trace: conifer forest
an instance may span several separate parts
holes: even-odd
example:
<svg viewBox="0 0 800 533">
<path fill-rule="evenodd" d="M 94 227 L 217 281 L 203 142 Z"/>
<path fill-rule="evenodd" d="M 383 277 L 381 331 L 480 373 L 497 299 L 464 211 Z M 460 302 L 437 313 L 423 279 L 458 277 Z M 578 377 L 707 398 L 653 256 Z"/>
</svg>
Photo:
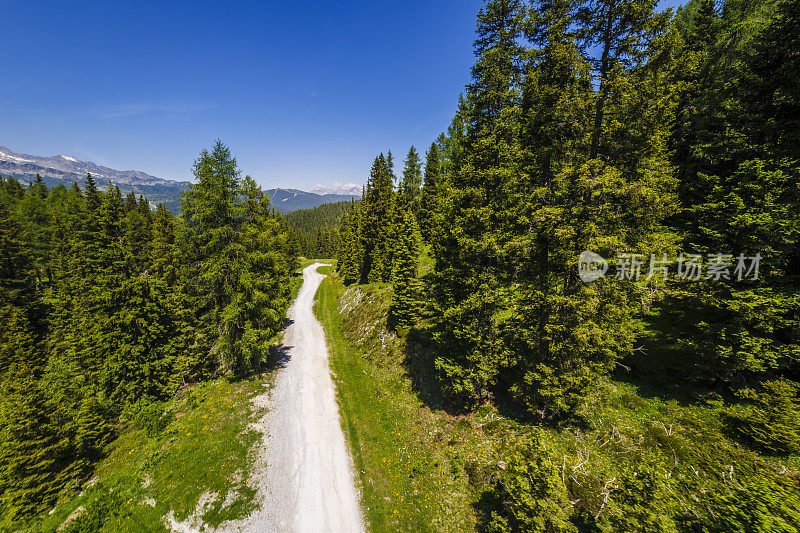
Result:
<svg viewBox="0 0 800 533">
<path fill-rule="evenodd" d="M 281 214 L 222 140 L 199 152 L 177 214 L 117 185 L 99 186 L 91 173 L 70 184 L 0 177 L 0 531 L 149 531 L 155 528 L 124 505 L 146 507 L 147 484 L 102 477 L 123 461 L 115 455 L 133 432 L 159 450 L 135 471 L 145 477 L 182 436 L 175 423 L 212 403 L 194 405 L 196 393 L 216 383 L 281 388 L 281 376 L 301 355 L 281 348 L 283 332 L 302 323 L 290 308 L 318 262 L 328 266 L 312 307 L 324 330 L 342 426 L 364 524 L 331 531 L 625 532 L 800 532 L 800 3 L 796 0 L 689 0 L 676 9 L 659 9 L 657 0 L 484 0 L 475 20 L 474 62 L 449 128 L 424 146 L 368 155 L 362 198 Z M 168 530 L 260 530 L 222 520 L 242 519 L 264 504 L 251 480 L 240 509 L 225 503 L 207 506 L 196 529 L 180 529 L 165 518 L 158 527 Z M 105 499 L 78 501 L 99 477 Z"/>
</svg>

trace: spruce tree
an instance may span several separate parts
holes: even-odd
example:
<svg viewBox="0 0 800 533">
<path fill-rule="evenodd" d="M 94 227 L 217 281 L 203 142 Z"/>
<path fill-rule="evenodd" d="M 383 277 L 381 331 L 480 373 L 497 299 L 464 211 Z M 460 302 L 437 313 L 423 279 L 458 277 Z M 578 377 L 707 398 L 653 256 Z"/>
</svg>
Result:
<svg viewBox="0 0 800 533">
<path fill-rule="evenodd" d="M 0 335 L 0 382 L 6 374 L 15 364 L 22 365 L 35 369 L 41 365 L 39 354 L 31 329 L 31 325 L 26 315 L 18 308 L 7 304 L 0 307 L 0 321 L 3 325 Z"/>
<path fill-rule="evenodd" d="M 422 183 L 421 161 L 419 155 L 414 146 L 411 146 L 404 164 L 403 177 L 400 187 L 400 192 L 405 195 L 415 216 L 416 216 L 419 210 L 420 200 L 420 190 Z"/>
<path fill-rule="evenodd" d="M 500 333 L 505 313 L 505 287 L 512 267 L 504 257 L 510 234 L 507 230 L 509 210 L 511 177 L 516 173 L 518 151 L 517 138 L 522 49 L 519 43 L 523 30 L 525 9 L 521 1 L 495 0 L 486 3 L 479 13 L 475 45 L 476 63 L 472 70 L 472 80 L 458 117 L 464 117 L 467 126 L 463 152 L 452 168 L 452 176 L 448 176 L 449 188 L 447 210 L 442 216 L 449 220 L 433 244 L 436 268 L 434 281 L 438 298 L 436 313 L 439 317 L 434 331 L 440 350 L 435 362 L 445 389 L 455 401 L 468 405 L 489 396 L 505 356 Z"/>
<path fill-rule="evenodd" d="M 131 191 L 126 195 L 125 202 L 125 210 L 127 214 L 137 209 L 138 204 L 135 192 Z"/>
<path fill-rule="evenodd" d="M 430 242 L 435 219 L 440 201 L 439 181 L 441 174 L 441 167 L 438 144 L 435 141 L 431 146 L 426 155 L 426 160 L 424 176 L 424 183 L 422 187 L 420 198 L 420 205 L 418 215 L 419 224 L 423 237 L 426 242 Z"/>
<path fill-rule="evenodd" d="M 23 198 L 17 204 L 18 218 L 22 227 L 22 238 L 25 243 L 25 247 L 33 263 L 35 275 L 40 286 L 43 281 L 43 273 L 47 271 L 52 256 L 51 249 L 52 242 L 51 208 L 48 201 L 49 191 L 39 176 L 38 181 L 31 183 Z"/>
<path fill-rule="evenodd" d="M 383 154 L 380 154 L 373 163 L 361 206 L 362 210 L 360 236 L 364 253 L 361 276 L 362 281 L 368 282 L 389 281 L 391 274 L 391 269 L 389 241 L 389 221 L 393 192 L 392 174 Z"/>
<path fill-rule="evenodd" d="M 594 111 L 589 158 L 596 159 L 603 152 L 605 156 L 612 147 L 608 142 L 615 132 L 606 122 L 607 110 L 615 105 L 614 99 L 623 96 L 627 77 L 647 61 L 651 54 L 651 42 L 667 29 L 670 14 L 666 12 L 656 13 L 657 0 L 583 0 L 575 6 L 577 15 L 575 19 L 578 40 L 585 58 L 593 65 L 594 75 L 598 88 L 594 104 Z"/>
<path fill-rule="evenodd" d="M 159 203 L 156 212 L 155 218 L 152 227 L 152 237 L 150 243 L 150 264 L 152 267 L 154 275 L 170 284 L 175 283 L 177 273 L 175 251 L 175 222 L 171 213 L 169 213 L 163 203 Z"/>
<path fill-rule="evenodd" d="M 339 242 L 337 256 L 337 269 L 341 277 L 346 284 L 356 283 L 361 280 L 362 265 L 364 256 L 361 237 L 361 205 L 351 201 L 350 209 L 342 219 L 339 232 Z"/>
<path fill-rule="evenodd" d="M 401 332 L 406 331 L 416 325 L 420 318 L 420 287 L 417 275 L 419 256 L 418 227 L 410 204 L 403 194 L 399 194 L 394 210 L 397 214 L 395 218 L 396 222 L 392 227 L 393 239 L 393 264 L 392 275 L 393 295 L 389 320 L 394 329 Z"/>
<path fill-rule="evenodd" d="M 59 462 L 65 459 L 58 437 L 59 430 L 49 416 L 57 407 L 48 401 L 48 393 L 41 386 L 32 369 L 24 363 L 14 363 L 0 382 L 0 418 L 3 422 L 0 426 L 0 507 L 9 520 L 19 520 L 27 518 L 39 512 L 42 508 L 55 502 L 60 487 L 55 482 L 55 474 Z"/>
<path fill-rule="evenodd" d="M 236 355 L 226 350 L 231 346 L 225 334 L 234 332 L 222 325 L 222 312 L 234 296 L 236 280 L 231 277 L 233 258 L 243 251 L 237 236 L 241 231 L 244 220 L 240 190 L 240 173 L 235 159 L 227 146 L 217 141 L 211 152 L 203 150 L 195 163 L 193 171 L 196 181 L 184 194 L 182 202 L 185 224 L 183 233 L 185 261 L 192 265 L 187 277 L 188 289 L 198 313 L 199 329 L 208 344 L 205 348 L 209 357 L 208 364 L 216 364 L 225 371 L 233 371 L 237 365 Z"/>
<path fill-rule="evenodd" d="M 797 141 L 800 131 L 797 117 L 799 86 L 789 70 L 798 65 L 792 37 L 798 33 L 795 24 L 800 15 L 793 2 L 777 2 L 775 16 L 764 23 L 762 5 L 725 3 L 718 25 L 719 36 L 708 53 L 709 88 L 697 104 L 701 127 L 692 139 L 689 152 L 695 155 L 681 172 L 681 200 L 685 247 L 699 252 L 760 255 L 759 278 L 690 284 L 679 301 L 695 324 L 689 343 L 703 356 L 698 359 L 698 373 L 708 374 L 733 386 L 745 375 L 748 379 L 769 380 L 776 373 L 795 372 L 799 355 L 797 336 L 784 334 L 798 327 L 797 279 L 800 274 L 800 241 L 795 230 L 800 220 L 796 207 L 800 201 L 796 180 L 799 171 Z"/>
<path fill-rule="evenodd" d="M 29 255 L 20 239 L 22 232 L 18 221 L 5 204 L 0 201 L 0 306 L 8 304 L 23 308 L 28 306 L 33 295 L 31 279 L 33 266 Z"/>
<path fill-rule="evenodd" d="M 85 187 L 86 191 L 85 194 L 89 211 L 95 212 L 99 209 L 100 203 L 100 197 L 96 182 L 89 172 L 85 179 Z"/>
</svg>

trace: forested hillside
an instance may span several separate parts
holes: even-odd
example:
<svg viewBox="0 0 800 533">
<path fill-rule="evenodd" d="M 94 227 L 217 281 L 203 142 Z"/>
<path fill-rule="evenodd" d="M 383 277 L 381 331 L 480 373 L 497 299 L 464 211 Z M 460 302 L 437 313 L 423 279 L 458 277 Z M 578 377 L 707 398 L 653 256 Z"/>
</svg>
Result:
<svg viewBox="0 0 800 533">
<path fill-rule="evenodd" d="M 314 208 L 297 210 L 285 215 L 287 223 L 293 229 L 293 239 L 299 254 L 309 258 L 329 258 L 334 256 L 338 248 L 339 226 L 342 218 L 347 211 L 356 201 L 340 202 L 322 205 Z"/>
<path fill-rule="evenodd" d="M 186 385 L 222 375 L 245 375 L 262 369 L 270 341 L 283 324 L 290 297 L 290 276 L 296 260 L 289 251 L 289 228 L 273 213 L 268 198 L 249 176 L 242 178 L 228 147 L 218 142 L 211 151 L 203 150 L 192 168 L 196 181 L 184 195 L 178 219 L 161 204 L 153 213 L 145 197 L 123 196 L 116 186 L 100 192 L 90 174 L 82 185 L 47 187 L 40 180 L 25 187 L 11 177 L 0 183 L 0 407 L 0 530 L 24 524 L 26 519 L 53 506 L 58 497 L 81 491 L 106 446 L 128 424 L 158 427 L 165 401 Z"/>
<path fill-rule="evenodd" d="M 490 531 L 798 531 L 800 500 L 800 185 L 800 3 L 793 1 L 691 0 L 676 12 L 657 12 L 655 0 L 488 0 L 478 15 L 472 76 L 449 131 L 429 147 L 424 168 L 413 147 L 407 157 L 400 187 L 394 187 L 391 157 L 377 156 L 361 203 L 350 209 L 341 223 L 337 273 L 347 284 L 393 284 L 387 325 L 403 337 L 408 368 L 422 391 L 433 382 L 447 412 L 467 414 L 492 406 L 520 424 L 502 448 L 503 459 L 482 483 L 478 525 Z M 430 249 L 433 271 L 419 277 L 419 255 Z M 584 279 L 584 257 L 605 268 Z M 657 408 L 648 395 L 666 402 Z"/>
</svg>

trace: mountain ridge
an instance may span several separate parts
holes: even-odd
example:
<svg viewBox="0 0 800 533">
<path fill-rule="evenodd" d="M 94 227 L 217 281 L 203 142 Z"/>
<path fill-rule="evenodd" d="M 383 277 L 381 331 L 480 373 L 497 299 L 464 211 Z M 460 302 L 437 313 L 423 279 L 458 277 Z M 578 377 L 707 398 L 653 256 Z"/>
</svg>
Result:
<svg viewBox="0 0 800 533">
<path fill-rule="evenodd" d="M 346 194 L 320 194 L 313 192 L 303 191 L 298 189 L 276 188 L 265 191 L 269 194 L 272 205 L 283 214 L 302 209 L 308 209 L 320 206 L 326 204 L 360 199 L 362 195 Z"/>
<path fill-rule="evenodd" d="M 120 187 L 123 193 L 133 192 L 147 197 L 151 204 L 163 203 L 173 213 L 177 214 L 180 210 L 180 199 L 182 191 L 187 190 L 191 182 L 160 178 L 138 170 L 118 170 L 91 162 L 60 154 L 46 157 L 15 152 L 4 146 L 0 146 L 0 175 L 11 175 L 24 182 L 33 181 L 39 174 L 50 188 L 61 183 L 68 185 L 74 182 L 83 184 L 87 173 L 91 173 L 100 188 L 105 189 L 112 183 Z M 344 184 L 334 183 L 332 187 L 325 187 L 318 184 L 313 192 L 290 188 L 266 188 L 265 193 L 269 194 L 273 206 L 280 212 L 285 214 L 297 210 L 317 207 L 321 205 L 361 198 L 360 191 L 356 184 Z M 340 191 L 347 194 L 336 193 L 332 191 Z"/>
</svg>

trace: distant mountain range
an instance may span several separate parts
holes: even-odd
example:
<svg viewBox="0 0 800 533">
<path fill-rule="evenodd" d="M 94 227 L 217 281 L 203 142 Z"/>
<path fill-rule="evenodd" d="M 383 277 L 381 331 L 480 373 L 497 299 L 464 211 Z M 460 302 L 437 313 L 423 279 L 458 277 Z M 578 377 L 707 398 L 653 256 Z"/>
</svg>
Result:
<svg viewBox="0 0 800 533">
<path fill-rule="evenodd" d="M 163 179 L 135 170 L 120 171 L 64 155 L 58 155 L 47 157 L 16 153 L 7 148 L 0 146 L 0 175 L 6 176 L 11 175 L 23 182 L 33 181 L 38 173 L 50 188 L 62 182 L 67 185 L 76 182 L 82 185 L 87 173 L 91 173 L 100 188 L 107 188 L 110 181 L 121 188 L 123 195 L 131 191 L 146 196 L 153 205 L 163 202 L 169 210 L 175 213 L 179 213 L 181 192 L 189 188 L 189 182 Z M 314 193 L 293 189 L 268 189 L 267 191 L 275 208 L 282 213 L 288 213 L 296 210 L 316 207 L 320 205 L 361 198 L 361 187 L 356 184 L 343 184 L 336 183 L 331 187 L 317 186 Z"/>
<path fill-rule="evenodd" d="M 325 204 L 347 201 L 361 198 L 361 191 L 359 187 L 358 194 L 317 194 L 313 192 L 307 192 L 295 189 L 270 189 L 266 192 L 270 195 L 272 205 L 279 211 L 283 213 L 288 213 L 296 210 L 313 208 Z"/>
<path fill-rule="evenodd" d="M 123 171 L 113 169 L 90 162 L 81 161 L 73 157 L 62 155 L 46 157 L 16 153 L 7 148 L 0 146 L 0 175 L 11 175 L 23 182 L 32 181 L 39 173 L 50 188 L 61 183 L 68 185 L 77 181 L 82 186 L 87 173 L 91 173 L 100 188 L 107 188 L 110 181 L 121 188 L 123 195 L 131 191 L 146 196 L 153 205 L 163 202 L 169 210 L 175 213 L 179 212 L 181 191 L 188 188 L 189 183 L 159 178 L 140 171 L 131 170 Z"/>
</svg>

